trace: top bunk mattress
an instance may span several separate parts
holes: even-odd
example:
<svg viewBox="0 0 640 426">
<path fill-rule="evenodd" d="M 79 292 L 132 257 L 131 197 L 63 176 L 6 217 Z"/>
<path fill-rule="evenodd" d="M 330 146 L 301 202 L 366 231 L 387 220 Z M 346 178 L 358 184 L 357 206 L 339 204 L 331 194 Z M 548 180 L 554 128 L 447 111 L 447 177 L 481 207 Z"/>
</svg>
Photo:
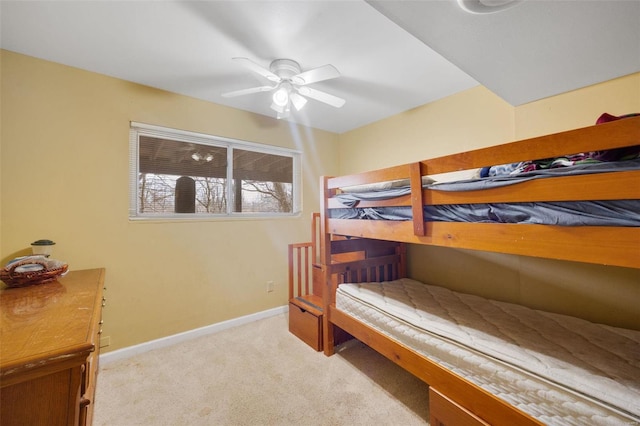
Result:
<svg viewBox="0 0 640 426">
<path fill-rule="evenodd" d="M 432 359 L 526 412 L 548 424 L 640 424 L 640 331 L 627 330 L 594 323 L 572 317 L 530 309 L 523 306 L 486 299 L 407 279 L 381 283 L 340 284 L 336 296 L 336 307 Z"/>
<path fill-rule="evenodd" d="M 610 200 L 543 202 L 424 205 L 425 221 L 499 223 L 523 223 L 568 226 L 640 226 L 640 200 Z M 459 192 L 483 190 L 513 185 L 538 179 L 578 175 L 640 170 L 640 157 L 628 160 L 608 162 L 582 163 L 561 167 L 520 171 L 512 174 L 500 173 L 480 178 L 451 182 L 437 182 L 423 178 L 423 187 L 435 191 Z M 358 208 L 359 201 L 374 201 L 388 200 L 410 194 L 411 190 L 407 181 L 394 182 L 346 188 L 334 197 L 345 207 L 330 209 L 330 217 L 342 219 L 403 220 L 412 220 L 411 206 L 373 207 Z M 636 147 L 632 147 L 636 153 Z"/>
</svg>

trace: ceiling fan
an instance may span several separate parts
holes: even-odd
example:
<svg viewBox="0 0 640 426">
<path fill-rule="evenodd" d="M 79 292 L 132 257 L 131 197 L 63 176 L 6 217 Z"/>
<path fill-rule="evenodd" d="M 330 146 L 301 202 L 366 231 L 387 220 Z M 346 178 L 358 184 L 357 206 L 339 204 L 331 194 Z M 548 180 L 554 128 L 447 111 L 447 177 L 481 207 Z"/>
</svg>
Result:
<svg viewBox="0 0 640 426">
<path fill-rule="evenodd" d="M 309 98 L 319 101 L 334 107 L 339 108 L 345 104 L 345 100 L 323 91 L 308 87 L 310 84 L 339 77 L 340 73 L 334 66 L 329 64 L 309 70 L 303 72 L 299 64 L 295 61 L 288 59 L 277 59 L 272 61 L 268 69 L 246 58 L 236 56 L 233 60 L 270 81 L 273 85 L 266 85 L 224 93 L 221 95 L 227 98 L 268 91 L 273 91 L 271 109 L 277 112 L 277 119 L 289 117 L 292 105 L 298 111 L 303 108 Z"/>
</svg>

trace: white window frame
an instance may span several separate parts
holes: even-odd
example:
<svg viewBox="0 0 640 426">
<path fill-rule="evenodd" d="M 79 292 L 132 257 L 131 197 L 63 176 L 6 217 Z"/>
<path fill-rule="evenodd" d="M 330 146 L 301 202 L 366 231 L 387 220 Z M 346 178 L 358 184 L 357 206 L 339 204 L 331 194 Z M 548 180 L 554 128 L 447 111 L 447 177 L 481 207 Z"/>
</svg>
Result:
<svg viewBox="0 0 640 426">
<path fill-rule="evenodd" d="M 286 148 L 182 130 L 135 122 L 131 122 L 129 137 L 129 166 L 130 171 L 129 182 L 129 220 L 173 220 L 180 221 L 189 220 L 242 219 L 270 219 L 282 217 L 296 217 L 301 215 L 302 205 L 301 151 Z M 138 179 L 139 173 L 139 140 L 140 136 L 169 139 L 180 142 L 200 144 L 227 148 L 227 177 L 226 181 L 227 201 L 226 213 L 139 213 L 138 203 L 139 197 Z M 292 192 L 292 212 L 233 212 L 234 200 L 234 192 L 232 187 L 233 177 L 233 148 L 263 153 L 291 157 L 293 161 Z"/>
</svg>

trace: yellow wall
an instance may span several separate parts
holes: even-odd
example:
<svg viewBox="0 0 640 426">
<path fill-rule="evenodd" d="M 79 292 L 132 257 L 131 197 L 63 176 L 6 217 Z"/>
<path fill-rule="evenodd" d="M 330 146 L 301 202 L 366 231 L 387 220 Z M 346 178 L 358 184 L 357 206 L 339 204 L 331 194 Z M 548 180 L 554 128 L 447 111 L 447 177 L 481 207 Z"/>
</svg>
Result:
<svg viewBox="0 0 640 426">
<path fill-rule="evenodd" d="M 340 136 L 341 173 L 351 173 L 424 159 L 595 124 L 597 117 L 605 111 L 615 115 L 640 111 L 640 73 L 513 108 L 483 87 L 478 87 L 352 131 Z M 527 305 L 536 308 L 563 313 L 624 327 L 640 329 L 640 270 L 616 268 L 465 250 L 420 246 L 409 248 L 409 275 L 425 282 L 437 283 L 456 290 Z"/>
<path fill-rule="evenodd" d="M 527 104 L 515 108 L 516 128 L 516 139 L 522 139 L 592 125 L 604 111 L 614 115 L 640 112 L 640 72 L 610 81 Z"/>
<path fill-rule="evenodd" d="M 354 173 L 448 154 L 496 144 L 502 141 L 511 141 L 514 136 L 514 112 L 512 107 L 482 86 L 480 86 L 371 124 L 341 135 L 340 142 L 341 173 Z"/>
<path fill-rule="evenodd" d="M 1 51 L 1 158 L 0 165 L 1 233 L 0 256 L 4 265 L 10 258 L 26 253 L 32 241 L 46 237 L 57 242 L 52 257 L 68 262 L 72 270 L 107 267 L 107 284 L 104 334 L 112 339 L 108 351 L 287 304 L 287 243 L 308 241 L 311 213 L 318 210 L 318 181 L 321 174 L 336 174 L 337 134 L 290 127 L 288 123 L 6 51 Z M 218 220 L 174 223 L 168 222 L 133 222 L 128 220 L 129 180 L 129 121 L 134 121 L 303 150 L 303 215 L 299 218 L 264 220 Z M 275 281 L 275 292 L 266 293 L 267 280 Z"/>
</svg>

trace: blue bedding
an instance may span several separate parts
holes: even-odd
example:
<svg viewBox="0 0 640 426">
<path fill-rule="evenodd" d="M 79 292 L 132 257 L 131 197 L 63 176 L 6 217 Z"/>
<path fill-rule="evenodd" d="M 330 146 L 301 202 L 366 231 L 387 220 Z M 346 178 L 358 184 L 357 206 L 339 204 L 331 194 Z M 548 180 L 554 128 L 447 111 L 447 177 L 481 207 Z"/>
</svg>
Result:
<svg viewBox="0 0 640 426">
<path fill-rule="evenodd" d="M 610 201 L 526 203 L 501 204 L 503 203 L 424 206 L 425 221 L 454 222 L 496 223 L 519 223 L 570 226 L 624 226 L 635 227 L 640 226 L 640 200 L 616 200 Z M 375 207 L 371 208 L 356 208 L 334 209 L 330 210 L 331 218 L 352 219 L 391 220 L 401 221 L 412 220 L 412 214 L 411 207 Z"/>
<path fill-rule="evenodd" d="M 635 227 L 640 226 L 640 200 L 615 200 L 607 201 L 508 203 L 436 205 L 424 205 L 425 221 L 504 223 L 520 223 L 571 226 L 624 226 Z M 516 184 L 526 181 L 560 175 L 598 173 L 640 169 L 640 158 L 635 160 L 607 163 L 581 164 L 559 169 L 546 169 L 510 176 L 498 176 L 454 182 L 427 185 L 428 189 L 447 191 L 466 191 L 484 189 Z M 412 220 L 411 207 L 388 207 L 356 208 L 360 200 L 375 201 L 393 198 L 410 193 L 410 187 L 401 187 L 387 190 L 358 193 L 339 194 L 335 197 L 346 207 L 338 209 L 330 209 L 331 218 L 386 220 Z"/>
</svg>

